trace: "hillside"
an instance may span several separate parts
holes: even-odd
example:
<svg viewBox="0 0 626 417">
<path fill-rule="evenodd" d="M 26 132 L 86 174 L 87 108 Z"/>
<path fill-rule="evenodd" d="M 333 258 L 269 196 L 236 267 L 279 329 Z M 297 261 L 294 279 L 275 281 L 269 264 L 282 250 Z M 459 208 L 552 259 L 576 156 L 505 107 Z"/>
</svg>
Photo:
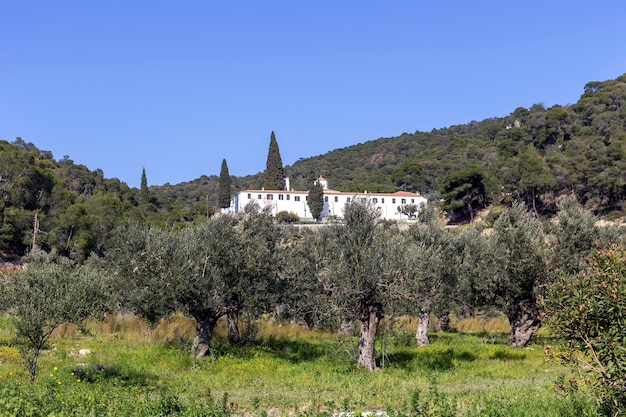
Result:
<svg viewBox="0 0 626 417">
<path fill-rule="evenodd" d="M 546 108 L 540 103 L 528 108 L 519 107 L 505 117 L 475 121 L 429 132 L 404 133 L 398 137 L 378 139 L 331 151 L 323 155 L 302 159 L 284 169 L 295 189 L 305 189 L 305 179 L 311 171 L 321 174 L 329 180 L 333 188 L 344 191 L 392 192 L 398 190 L 417 191 L 426 195 L 445 198 L 444 208 L 460 221 L 469 219 L 473 211 L 491 204 L 506 204 L 515 199 L 521 199 L 539 213 L 551 214 L 556 210 L 555 202 L 560 195 L 574 193 L 582 204 L 600 215 L 618 216 L 625 211 L 626 181 L 626 74 L 614 80 L 587 83 L 577 103 Z M 261 187 L 262 173 L 234 179 L 236 189 Z M 183 190 L 176 195 L 185 199 Z"/>
<path fill-rule="evenodd" d="M 506 117 L 489 119 L 427 132 L 406 133 L 394 138 L 383 138 L 333 151 L 321 156 L 301 160 L 285 170 L 293 179 L 301 179 L 312 169 L 321 173 L 330 180 L 334 188 L 349 191 L 389 191 L 401 189 L 429 194 L 441 192 L 448 202 L 462 196 L 453 194 L 459 183 L 472 184 L 471 173 L 480 176 L 485 195 L 483 203 L 505 203 L 517 197 L 543 211 L 554 212 L 554 200 L 557 195 L 574 192 L 580 201 L 599 214 L 624 210 L 626 175 L 626 74 L 614 80 L 587 83 L 579 100 L 574 105 L 546 107 L 537 104 L 528 109 L 519 107 Z"/>
<path fill-rule="evenodd" d="M 392 192 L 397 190 L 416 191 L 441 202 L 453 222 L 468 221 L 480 210 L 492 204 L 507 204 L 514 200 L 522 200 L 539 214 L 554 214 L 559 196 L 572 193 L 589 209 L 608 218 L 623 216 L 626 210 L 626 74 L 612 80 L 587 83 L 579 100 L 574 104 L 545 107 L 538 103 L 528 109 L 520 107 L 505 117 L 488 119 L 426 132 L 405 133 L 397 137 L 378 139 L 331 151 L 323 155 L 302 159 L 284 169 L 295 189 L 305 189 L 305 179 L 311 172 L 326 177 L 334 189 L 357 192 Z M 0 141 L 0 255 L 23 254 L 35 241 L 46 249 L 54 248 L 69 256 L 84 257 L 92 252 L 101 253 L 111 232 L 118 224 L 129 221 L 143 221 L 170 227 L 187 224 L 212 214 L 217 206 L 218 177 L 213 175 L 174 185 L 152 186 L 145 190 L 131 188 L 116 179 L 106 179 L 101 171 L 91 171 L 69 159 L 55 160 L 50 152 L 17 138 L 14 142 Z M 263 173 L 248 176 L 232 178 L 233 192 L 247 188 L 261 188 Z"/>
</svg>

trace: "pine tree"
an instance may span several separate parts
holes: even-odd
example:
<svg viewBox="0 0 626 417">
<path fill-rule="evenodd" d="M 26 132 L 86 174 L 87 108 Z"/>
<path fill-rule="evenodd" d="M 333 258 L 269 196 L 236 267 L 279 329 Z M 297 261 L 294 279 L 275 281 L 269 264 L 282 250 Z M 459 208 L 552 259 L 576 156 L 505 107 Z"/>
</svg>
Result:
<svg viewBox="0 0 626 417">
<path fill-rule="evenodd" d="M 283 167 L 278 145 L 275 136 L 274 131 L 272 131 L 270 141 L 266 166 L 264 186 L 265 190 L 282 190 L 284 187 L 284 174 Z"/>
<path fill-rule="evenodd" d="M 231 192 L 230 194 L 231 186 L 231 180 L 228 169 L 227 163 L 225 159 L 223 159 L 221 167 L 220 175 L 219 180 L 219 189 L 218 193 L 219 207 L 222 208 L 227 208 L 230 206 Z"/>
<path fill-rule="evenodd" d="M 144 205 L 148 203 L 150 199 L 149 197 L 149 193 L 147 183 L 147 178 L 145 168 L 145 166 L 142 171 L 140 187 L 140 203 Z"/>
</svg>

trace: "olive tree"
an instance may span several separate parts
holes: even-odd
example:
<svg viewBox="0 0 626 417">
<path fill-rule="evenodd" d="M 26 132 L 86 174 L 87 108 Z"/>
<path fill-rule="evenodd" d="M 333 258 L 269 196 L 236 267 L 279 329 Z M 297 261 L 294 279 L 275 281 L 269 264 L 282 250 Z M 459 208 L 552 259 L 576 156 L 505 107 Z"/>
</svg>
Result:
<svg viewBox="0 0 626 417">
<path fill-rule="evenodd" d="M 27 264 L 22 271 L 2 278 L 4 282 L 1 295 L 2 304 L 9 312 L 16 328 L 16 337 L 19 344 L 24 366 L 29 375 L 31 383 L 35 380 L 38 359 L 42 350 L 55 329 L 63 323 L 73 323 L 82 328 L 85 319 L 102 314 L 108 309 L 109 291 L 107 280 L 101 272 L 96 260 L 92 259 L 82 265 L 78 265 L 66 258 L 51 255 L 35 250 L 26 260 Z"/>
<path fill-rule="evenodd" d="M 326 254 L 325 267 L 318 276 L 324 288 L 326 288 L 331 299 L 331 303 L 339 310 L 340 317 L 356 318 L 360 325 L 357 348 L 358 352 L 357 363 L 370 371 L 376 368 L 375 355 L 375 341 L 379 323 L 390 295 L 390 286 L 384 273 L 381 260 L 387 241 L 387 234 L 383 228 L 378 226 L 378 214 L 374 207 L 367 202 L 354 201 L 346 204 L 344 213 L 345 225 L 330 226 L 336 234 L 336 250 Z"/>
<path fill-rule="evenodd" d="M 412 226 L 409 231 L 396 237 L 399 241 L 397 246 L 401 248 L 397 253 L 386 256 L 386 263 L 391 263 L 387 269 L 391 270 L 393 263 L 400 270 L 394 286 L 395 290 L 394 298 L 397 298 L 403 312 L 419 315 L 419 320 L 416 335 L 417 347 L 429 345 L 428 332 L 431 313 L 435 312 L 441 315 L 447 312 L 453 297 L 456 279 L 452 249 L 453 235 L 432 223 Z"/>
<path fill-rule="evenodd" d="M 229 342 L 237 342 L 241 339 L 238 325 L 240 313 L 244 312 L 252 317 L 268 311 L 276 305 L 280 290 L 278 275 L 280 264 L 279 250 L 278 243 L 281 237 L 281 230 L 274 225 L 270 209 L 260 210 L 254 204 L 248 204 L 242 216 L 239 216 L 234 232 L 235 239 L 229 253 L 232 264 L 237 267 L 233 274 L 226 276 L 226 283 L 223 294 L 227 318 Z"/>
<path fill-rule="evenodd" d="M 541 222 L 527 211 L 523 204 L 515 203 L 501 214 L 494 224 L 493 235 L 489 238 L 492 258 L 489 284 L 487 297 L 508 316 L 511 327 L 509 345 L 520 347 L 525 346 L 536 333 L 541 325 L 538 298 L 540 288 L 550 280 L 549 263 L 549 252 L 546 239 Z"/>
<path fill-rule="evenodd" d="M 215 216 L 197 226 L 169 232 L 150 226 L 130 226 L 120 233 L 115 244 L 107 255 L 114 270 L 123 303 L 134 311 L 153 322 L 175 311 L 183 312 L 196 319 L 196 331 L 191 353 L 198 358 L 207 355 L 215 326 L 221 317 L 229 316 L 229 338 L 233 341 L 239 340 L 238 315 L 243 308 L 254 310 L 267 299 L 276 276 L 277 267 L 275 242 L 278 236 L 268 213 L 255 213 L 247 210 L 242 216 L 228 215 Z"/>
<path fill-rule="evenodd" d="M 304 321 L 309 328 L 329 326 L 335 316 L 336 312 L 331 303 L 329 289 L 324 287 L 323 283 L 325 274 L 330 271 L 329 264 L 330 257 L 327 255 L 336 251 L 337 240 L 336 236 L 337 228 L 323 227 L 315 230 L 303 229 L 288 237 L 281 253 L 281 264 L 280 277 L 285 286 L 280 303 L 286 316 L 295 318 Z"/>
<path fill-rule="evenodd" d="M 177 295 L 172 286 L 173 280 L 170 271 L 174 261 L 175 244 L 171 238 L 172 233 L 155 226 L 141 225 L 127 225 L 117 230 L 109 248 L 105 255 L 105 264 L 110 270 L 113 281 L 115 297 L 121 306 L 146 319 L 149 323 L 154 324 L 160 319 L 176 311 L 177 305 Z"/>
<path fill-rule="evenodd" d="M 573 195 L 562 200 L 559 204 L 559 209 L 557 213 L 556 223 L 552 230 L 553 235 L 555 240 L 554 245 L 554 251 L 553 264 L 555 268 L 567 274 L 576 274 L 582 271 L 586 266 L 586 259 L 593 254 L 594 248 L 602 243 L 600 230 L 596 225 L 597 218 L 590 212 L 586 210 L 579 204 Z"/>
<path fill-rule="evenodd" d="M 463 314 L 473 316 L 476 310 L 491 305 L 495 296 L 495 281 L 491 278 L 495 268 L 496 260 L 492 252 L 492 246 L 489 237 L 476 227 L 465 227 L 457 237 L 457 242 L 460 252 L 460 258 L 456 266 L 458 274 L 457 294 L 460 308 Z"/>
</svg>

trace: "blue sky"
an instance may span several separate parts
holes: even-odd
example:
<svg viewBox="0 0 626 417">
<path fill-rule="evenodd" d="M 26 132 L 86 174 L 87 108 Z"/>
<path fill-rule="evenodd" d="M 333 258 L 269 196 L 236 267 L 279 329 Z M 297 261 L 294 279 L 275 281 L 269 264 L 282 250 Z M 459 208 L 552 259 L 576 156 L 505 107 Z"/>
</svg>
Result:
<svg viewBox="0 0 626 417">
<path fill-rule="evenodd" d="M 284 164 L 369 140 L 507 115 L 520 106 L 566 104 L 577 101 L 586 83 L 616 78 L 626 72 L 626 1 L 593 1 L 368 1 L 158 1 L 0 0 L 0 139 L 12 141 L 18 136 L 61 159 L 65 154 L 76 162 L 137 187 L 144 167 L 150 185 L 189 181 L 204 175 L 219 174 L 222 158 L 226 158 L 231 174 L 243 176 L 264 170 L 271 130 L 275 131 Z"/>
</svg>

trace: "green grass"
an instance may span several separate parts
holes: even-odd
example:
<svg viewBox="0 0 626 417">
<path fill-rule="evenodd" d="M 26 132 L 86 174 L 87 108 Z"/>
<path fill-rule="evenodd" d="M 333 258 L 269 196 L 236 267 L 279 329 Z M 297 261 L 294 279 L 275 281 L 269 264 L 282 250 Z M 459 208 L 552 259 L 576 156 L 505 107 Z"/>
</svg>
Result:
<svg viewBox="0 0 626 417">
<path fill-rule="evenodd" d="M 294 325 L 279 326 L 268 322 L 258 323 L 256 338 L 241 346 L 232 346 L 225 342 L 223 324 L 218 329 L 210 357 L 197 360 L 190 357 L 189 348 L 194 326 L 185 318 L 175 317 L 163 322 L 152 331 L 141 321 L 129 316 L 110 317 L 109 322 L 91 323 L 92 335 L 81 335 L 71 325 L 60 328 L 40 360 L 36 382 L 31 385 L 19 359 L 19 351 L 4 334 L 13 330 L 5 316 L 0 318 L 0 407 L 4 415 L 71 415 L 116 416 L 292 415 L 325 415 L 344 410 L 388 410 L 389 414 L 419 416 L 562 416 L 597 415 L 592 404 L 578 398 L 565 398 L 554 389 L 554 381 L 567 370 L 544 358 L 542 342 L 523 349 L 506 346 L 506 333 L 447 333 L 431 335 L 431 346 L 415 349 L 411 324 L 406 322 L 383 328 L 378 349 L 380 363 L 385 365 L 379 371 L 367 372 L 352 365 L 356 340 L 339 340 L 333 334 L 309 331 Z M 91 349 L 88 357 L 77 356 L 80 349 Z"/>
</svg>

